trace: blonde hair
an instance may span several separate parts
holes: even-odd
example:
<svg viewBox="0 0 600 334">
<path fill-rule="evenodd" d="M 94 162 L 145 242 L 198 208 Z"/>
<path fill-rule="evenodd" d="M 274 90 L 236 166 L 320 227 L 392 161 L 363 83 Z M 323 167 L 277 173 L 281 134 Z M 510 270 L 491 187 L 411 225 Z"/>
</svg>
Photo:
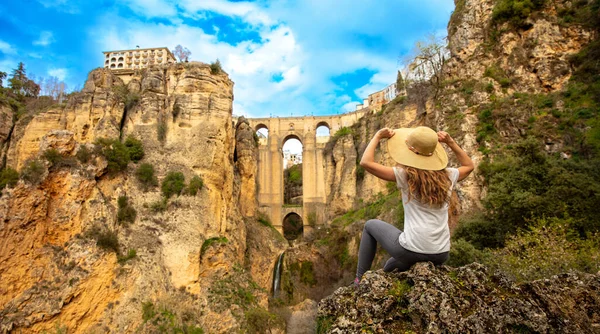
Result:
<svg viewBox="0 0 600 334">
<path fill-rule="evenodd" d="M 407 175 L 408 193 L 408 200 L 410 201 L 413 197 L 423 204 L 439 208 L 449 201 L 450 197 L 450 193 L 451 181 L 446 171 L 447 170 L 423 170 L 412 167 L 404 166 Z"/>
</svg>

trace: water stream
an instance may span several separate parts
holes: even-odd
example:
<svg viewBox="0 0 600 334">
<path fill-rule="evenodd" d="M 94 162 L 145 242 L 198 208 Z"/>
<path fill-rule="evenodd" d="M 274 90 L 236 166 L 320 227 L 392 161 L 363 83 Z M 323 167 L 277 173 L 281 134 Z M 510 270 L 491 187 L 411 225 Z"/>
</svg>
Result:
<svg viewBox="0 0 600 334">
<path fill-rule="evenodd" d="M 272 287 L 273 293 L 273 298 L 277 298 L 278 296 L 279 291 L 280 287 L 281 271 L 282 263 L 285 251 L 280 254 L 275 267 L 274 268 L 273 283 Z"/>
</svg>

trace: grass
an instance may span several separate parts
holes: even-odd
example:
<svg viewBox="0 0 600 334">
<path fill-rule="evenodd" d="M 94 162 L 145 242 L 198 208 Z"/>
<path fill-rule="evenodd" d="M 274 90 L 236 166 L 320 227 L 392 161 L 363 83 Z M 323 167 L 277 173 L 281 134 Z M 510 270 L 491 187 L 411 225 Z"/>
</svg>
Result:
<svg viewBox="0 0 600 334">
<path fill-rule="evenodd" d="M 210 238 L 204 241 L 201 248 L 201 256 L 203 255 L 208 248 L 215 244 L 227 243 L 228 241 L 229 240 L 225 237 L 212 237 L 214 238 Z"/>
</svg>

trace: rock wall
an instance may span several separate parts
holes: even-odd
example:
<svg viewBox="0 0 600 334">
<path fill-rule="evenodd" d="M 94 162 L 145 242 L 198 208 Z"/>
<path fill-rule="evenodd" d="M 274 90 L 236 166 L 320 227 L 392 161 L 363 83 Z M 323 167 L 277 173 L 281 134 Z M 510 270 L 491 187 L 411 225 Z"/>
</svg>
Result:
<svg viewBox="0 0 600 334">
<path fill-rule="evenodd" d="M 234 130 L 232 119 L 233 84 L 225 73 L 212 74 L 208 65 L 199 63 L 185 63 L 145 70 L 124 86 L 123 81 L 104 68 L 91 71 L 82 92 L 70 99 L 65 108 L 52 109 L 16 123 L 10 137 L 0 134 L 2 145 L 10 144 L 7 150 L 7 165 L 21 171 L 29 159 L 38 157 L 49 148 L 57 149 L 63 156 L 62 163 L 54 165 L 41 158 L 42 172 L 39 183 L 21 181 L 12 189 L 5 189 L 0 200 L 0 286 L 0 332 L 20 331 L 37 332 L 52 330 L 59 324 L 74 332 L 152 332 L 152 325 L 143 321 L 142 304 L 169 305 L 179 312 L 192 312 L 196 323 L 209 332 L 226 332 L 245 325 L 238 313 L 214 311 L 209 300 L 212 284 L 233 273 L 236 267 L 264 268 L 272 263 L 284 248 L 284 242 L 269 234 L 271 230 L 251 220 L 256 208 L 255 186 L 256 160 L 253 132 L 241 126 Z M 160 187 L 145 189 L 136 178 L 136 169 L 142 163 L 153 164 L 158 180 L 163 180 L 169 172 L 183 172 L 187 183 L 194 175 L 202 178 L 204 186 L 195 196 L 184 195 L 169 199 L 161 210 L 162 196 Z M 131 163 L 125 172 L 107 175 L 107 161 L 90 145 L 98 138 L 126 138 L 132 136 L 143 141 L 145 156 L 139 163 Z M 257 295 L 260 306 L 265 307 L 272 278 L 270 270 L 253 270 L 246 277 L 255 281 L 265 290 Z M 125 196 L 138 215 L 133 224 L 121 224 L 117 218 L 119 196 Z M 118 252 L 106 251 L 97 245 L 98 234 L 110 232 L 118 238 Z M 89 162 L 78 161 L 74 154 L 86 145 L 93 156 Z M 12 128 L 11 120 L 4 116 L 3 129 Z M 127 260 L 128 250 L 135 250 L 136 256 Z M 249 228 L 254 235 L 248 240 Z"/>
</svg>

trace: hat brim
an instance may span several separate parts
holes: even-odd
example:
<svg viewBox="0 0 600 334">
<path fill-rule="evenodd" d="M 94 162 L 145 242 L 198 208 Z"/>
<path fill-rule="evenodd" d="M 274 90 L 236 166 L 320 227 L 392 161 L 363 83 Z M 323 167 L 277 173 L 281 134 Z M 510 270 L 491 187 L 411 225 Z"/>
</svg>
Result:
<svg viewBox="0 0 600 334">
<path fill-rule="evenodd" d="M 406 143 L 406 139 L 413 129 L 411 128 L 400 128 L 394 130 L 394 135 L 387 140 L 388 152 L 393 160 L 399 164 L 424 170 L 441 170 L 447 167 L 448 161 L 448 157 L 442 145 L 438 142 L 435 150 L 432 156 L 420 155 L 410 150 Z"/>
</svg>

